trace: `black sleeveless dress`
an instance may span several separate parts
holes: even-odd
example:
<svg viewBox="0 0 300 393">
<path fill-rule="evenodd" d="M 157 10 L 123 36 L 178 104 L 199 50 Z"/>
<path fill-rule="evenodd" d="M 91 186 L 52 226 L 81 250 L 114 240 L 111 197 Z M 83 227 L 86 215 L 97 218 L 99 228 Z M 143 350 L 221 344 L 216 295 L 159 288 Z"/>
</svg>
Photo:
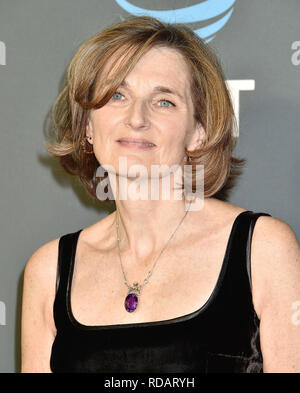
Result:
<svg viewBox="0 0 300 393">
<path fill-rule="evenodd" d="M 271 216 L 266 213 L 255 213 L 251 211 L 244 211 L 237 216 L 232 226 L 222 266 L 214 289 L 209 298 L 201 308 L 193 312 L 173 319 L 152 322 L 97 326 L 88 326 L 80 324 L 73 316 L 70 304 L 70 295 L 77 241 L 81 230 L 61 236 L 59 243 L 57 290 L 54 305 L 54 318 L 57 330 L 57 334 L 52 347 L 50 365 L 52 372 L 88 372 L 105 373 L 109 372 L 124 373 L 135 372 L 180 373 L 205 373 L 218 372 L 241 373 L 262 373 L 262 356 L 259 337 L 259 320 L 255 312 L 252 301 L 250 256 L 252 233 L 258 216 Z"/>
</svg>

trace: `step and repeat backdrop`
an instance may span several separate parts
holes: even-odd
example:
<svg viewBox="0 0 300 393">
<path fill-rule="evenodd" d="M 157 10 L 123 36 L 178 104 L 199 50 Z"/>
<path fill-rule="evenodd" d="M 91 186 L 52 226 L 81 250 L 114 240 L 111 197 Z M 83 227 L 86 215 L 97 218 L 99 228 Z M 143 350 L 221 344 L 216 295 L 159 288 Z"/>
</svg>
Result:
<svg viewBox="0 0 300 393">
<path fill-rule="evenodd" d="M 33 0 L 1 0 L 0 5 L 0 173 L 1 196 L 0 201 L 1 226 L 0 241 L 0 372 L 20 372 L 20 331 L 23 276 L 25 264 L 36 249 L 49 241 L 92 224 L 111 212 L 113 208 L 92 202 L 77 180 L 65 174 L 56 162 L 44 149 L 44 142 L 49 124 L 49 110 L 62 85 L 67 65 L 82 43 L 102 29 L 131 15 L 144 15 L 153 16 L 166 22 L 183 23 L 190 27 L 214 49 L 221 61 L 232 96 L 238 121 L 236 155 L 247 158 L 248 162 L 228 201 L 250 210 L 266 212 L 288 223 L 300 239 L 299 203 L 300 199 L 300 135 L 299 131 L 300 83 L 300 0 L 205 0 Z"/>
</svg>

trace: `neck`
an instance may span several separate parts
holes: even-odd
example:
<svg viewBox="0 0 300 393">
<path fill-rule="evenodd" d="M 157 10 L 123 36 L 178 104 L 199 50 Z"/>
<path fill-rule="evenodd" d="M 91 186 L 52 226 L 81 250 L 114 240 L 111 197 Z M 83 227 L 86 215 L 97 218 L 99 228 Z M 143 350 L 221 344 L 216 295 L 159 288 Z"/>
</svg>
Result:
<svg viewBox="0 0 300 393">
<path fill-rule="evenodd" d="M 133 184 L 134 180 L 127 179 L 126 189 L 120 190 L 120 183 L 116 181 L 114 189 L 114 195 L 116 203 L 116 211 L 114 219 L 115 226 L 117 218 L 119 222 L 119 227 L 118 231 L 120 240 L 119 244 L 121 253 L 129 255 L 133 265 L 136 261 L 147 260 L 153 260 L 153 257 L 157 255 L 169 240 L 175 230 L 177 231 L 171 241 L 179 241 L 175 237 L 182 239 L 186 231 L 189 215 L 193 214 L 192 209 L 187 213 L 190 203 L 185 198 L 181 190 L 181 199 L 178 198 L 179 192 L 173 189 L 170 190 L 170 196 L 167 200 L 160 194 L 157 200 L 151 199 L 151 191 L 148 193 L 150 197 L 143 200 L 137 199 L 136 194 L 132 195 Z M 117 197 L 127 195 L 128 197 L 124 199 Z M 149 185 L 148 190 L 152 190 Z"/>
</svg>

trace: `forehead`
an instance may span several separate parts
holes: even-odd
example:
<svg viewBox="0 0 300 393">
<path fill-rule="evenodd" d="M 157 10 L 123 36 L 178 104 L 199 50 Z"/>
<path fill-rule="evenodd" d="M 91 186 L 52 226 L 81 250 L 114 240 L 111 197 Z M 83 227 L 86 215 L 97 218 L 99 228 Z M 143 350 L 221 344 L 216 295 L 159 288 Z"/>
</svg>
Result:
<svg viewBox="0 0 300 393">
<path fill-rule="evenodd" d="M 148 69 L 153 70 L 157 72 L 165 73 L 173 75 L 180 71 L 181 73 L 188 74 L 188 69 L 187 65 L 183 56 L 180 52 L 175 49 L 164 47 L 154 47 L 149 50 L 141 57 L 137 63 L 134 68 L 139 70 L 142 69 Z"/>
<path fill-rule="evenodd" d="M 160 46 L 162 47 L 154 47 L 145 52 L 141 57 L 130 72 L 126 76 L 125 80 L 129 81 L 135 77 L 150 81 L 150 80 L 154 79 L 158 82 L 162 82 L 169 81 L 174 83 L 178 87 L 182 89 L 188 89 L 190 80 L 190 75 L 188 66 L 182 54 L 178 50 L 171 48 Z M 107 69 L 109 74 L 107 79 L 109 80 L 114 73 L 114 71 L 123 60 L 124 56 L 119 56 L 116 52 L 115 56 L 108 61 L 105 68 Z"/>
</svg>

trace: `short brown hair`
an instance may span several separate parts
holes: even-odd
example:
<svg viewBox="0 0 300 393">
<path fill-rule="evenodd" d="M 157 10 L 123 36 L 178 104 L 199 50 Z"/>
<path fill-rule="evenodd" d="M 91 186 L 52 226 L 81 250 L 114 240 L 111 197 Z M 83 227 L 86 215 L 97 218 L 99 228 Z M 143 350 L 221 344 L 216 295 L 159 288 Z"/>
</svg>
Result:
<svg viewBox="0 0 300 393">
<path fill-rule="evenodd" d="M 137 17 L 131 16 L 122 21 L 106 28 L 81 45 L 68 67 L 65 86 L 53 104 L 51 110 L 51 123 L 55 136 L 55 141 L 46 141 L 46 150 L 59 158 L 60 163 L 67 173 L 78 176 L 88 193 L 96 198 L 96 187 L 100 180 L 96 176 L 96 171 L 100 164 L 93 153 L 87 154 L 82 144 L 90 111 L 104 106 L 110 99 L 118 87 L 143 54 L 153 47 L 162 46 L 175 49 L 182 54 L 188 66 L 191 77 L 190 82 L 195 120 L 201 123 L 206 133 L 206 140 L 196 151 L 187 153 L 192 159 L 187 165 L 204 165 L 204 196 L 225 200 L 229 191 L 235 184 L 235 180 L 240 174 L 247 159 L 234 157 L 232 153 L 237 139 L 234 134 L 236 123 L 233 107 L 220 63 L 211 48 L 188 27 L 181 24 L 164 23 L 154 18 L 145 16 Z M 101 87 L 101 82 L 105 82 L 108 75 L 104 73 L 104 68 L 108 61 L 113 59 L 116 53 L 114 65 L 123 57 L 106 87 Z"/>
</svg>

